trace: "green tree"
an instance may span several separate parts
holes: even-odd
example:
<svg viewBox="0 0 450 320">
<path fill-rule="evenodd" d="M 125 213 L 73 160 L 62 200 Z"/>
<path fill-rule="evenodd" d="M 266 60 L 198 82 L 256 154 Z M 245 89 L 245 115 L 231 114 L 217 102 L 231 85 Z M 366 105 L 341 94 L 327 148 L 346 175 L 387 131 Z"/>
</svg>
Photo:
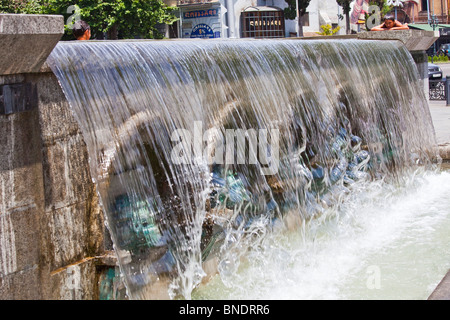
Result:
<svg viewBox="0 0 450 320">
<path fill-rule="evenodd" d="M 341 6 L 343 11 L 345 15 L 346 23 L 346 33 L 349 34 L 351 33 L 350 24 L 350 16 L 349 14 L 351 10 L 351 6 L 350 5 L 353 0 L 336 0 L 336 1 L 340 7 Z"/>
<path fill-rule="evenodd" d="M 72 38 L 71 33 L 71 27 L 73 22 L 77 19 L 82 19 L 89 23 L 94 38 L 103 33 L 107 33 L 109 39 L 117 39 L 119 34 L 123 38 L 161 38 L 163 35 L 159 33 L 156 27 L 160 24 L 171 24 L 179 19 L 175 16 L 176 7 L 167 6 L 160 0 L 113 0 L 109 1 L 99 0 L 0 0 L 0 12 L 7 13 L 48 14 L 62 14 L 65 18 L 66 38 Z"/>
<path fill-rule="evenodd" d="M 166 5 L 160 0 L 118 0 L 114 1 L 92 0 L 47 0 L 48 4 L 45 9 L 47 13 L 52 13 L 63 14 L 67 18 L 66 23 L 66 27 L 67 33 L 70 33 L 69 22 L 73 21 L 72 17 L 77 14 L 91 26 L 92 34 L 107 33 L 110 39 L 117 39 L 119 34 L 123 38 L 161 38 L 162 36 L 155 27 L 159 24 L 171 24 L 177 20 L 175 13 L 176 7 L 171 7 Z M 75 12 L 73 8 L 74 3 L 78 6 L 80 12 Z"/>
<path fill-rule="evenodd" d="M 38 14 L 42 12 L 42 0 L 0 0 L 0 13 L 4 13 L 27 14 Z"/>
<path fill-rule="evenodd" d="M 288 8 L 287 6 L 284 10 L 284 14 L 285 18 L 291 20 L 295 20 L 297 16 L 297 3 L 298 1 L 299 11 L 299 21 L 298 19 L 299 35 L 301 37 L 303 37 L 303 17 L 306 13 L 306 11 L 309 5 L 311 0 L 284 0 L 288 3 Z"/>
</svg>

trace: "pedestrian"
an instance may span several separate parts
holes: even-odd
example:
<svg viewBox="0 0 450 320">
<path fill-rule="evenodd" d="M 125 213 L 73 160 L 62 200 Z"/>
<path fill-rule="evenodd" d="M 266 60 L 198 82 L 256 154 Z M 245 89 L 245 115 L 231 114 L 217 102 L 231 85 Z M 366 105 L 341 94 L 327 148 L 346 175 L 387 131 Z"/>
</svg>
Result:
<svg viewBox="0 0 450 320">
<path fill-rule="evenodd" d="M 407 24 L 403 24 L 396 20 L 393 14 L 387 14 L 384 18 L 384 23 L 378 26 L 372 28 L 371 31 L 376 31 L 395 30 L 405 30 L 409 29 L 408 25 Z"/>
<path fill-rule="evenodd" d="M 73 29 L 72 27 L 74 37 L 78 40 L 89 40 L 91 36 L 91 32 L 90 27 L 88 23 L 82 20 L 81 20 L 74 22 Z"/>
</svg>

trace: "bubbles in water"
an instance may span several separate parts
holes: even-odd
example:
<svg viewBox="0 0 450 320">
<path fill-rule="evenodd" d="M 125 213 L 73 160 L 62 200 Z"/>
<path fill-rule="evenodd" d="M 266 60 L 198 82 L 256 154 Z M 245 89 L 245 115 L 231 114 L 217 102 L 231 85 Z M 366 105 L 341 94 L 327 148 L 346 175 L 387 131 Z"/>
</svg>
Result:
<svg viewBox="0 0 450 320">
<path fill-rule="evenodd" d="M 417 173 L 402 180 L 402 184 L 396 186 L 396 194 L 392 196 L 392 186 L 385 183 L 365 183 L 358 186 L 358 192 L 349 194 L 338 210 L 324 215 L 305 224 L 304 228 L 299 228 L 291 232 L 274 233 L 266 239 L 267 247 L 252 247 L 251 261 L 244 263 L 238 273 L 227 278 L 228 291 L 219 291 L 224 299 L 426 299 L 449 268 L 447 244 L 450 240 L 450 236 L 447 231 L 450 226 L 450 200 L 447 195 L 450 191 L 450 174 L 446 172 L 439 173 L 433 172 Z M 215 288 L 220 286 L 217 280 L 197 289 L 193 296 L 195 298 L 199 296 L 203 299 L 218 298 Z"/>
<path fill-rule="evenodd" d="M 264 280 L 272 275 L 306 286 L 315 292 L 322 287 L 311 284 L 315 281 L 335 283 L 345 272 L 332 270 L 333 277 L 318 272 L 327 266 L 357 260 L 351 255 L 339 256 L 323 247 L 323 240 L 342 244 L 330 247 L 338 252 L 347 246 L 355 251 L 365 249 L 354 245 L 348 239 L 359 238 L 358 230 L 366 227 L 361 217 L 369 207 L 358 207 L 358 201 L 343 201 L 360 197 L 370 190 L 371 197 L 365 199 L 366 204 L 384 205 L 392 199 L 381 190 L 365 189 L 371 180 L 389 181 L 393 183 L 418 162 L 409 153 L 415 152 L 426 167 L 434 156 L 429 147 L 435 144 L 428 107 L 417 78 L 417 71 L 407 49 L 394 43 L 350 40 L 304 41 L 285 40 L 249 41 L 219 41 L 196 42 L 170 41 L 59 43 L 47 61 L 61 84 L 82 131 L 89 152 L 91 175 L 97 187 L 124 278 L 131 298 L 152 298 L 152 288 L 168 281 L 170 298 L 189 297 L 204 275 L 202 264 L 212 257 L 218 258 L 220 274 L 232 288 L 238 280 L 250 288 L 260 287 L 259 279 L 245 280 L 238 276 L 244 259 L 252 254 L 257 272 Z M 287 213 L 292 213 L 303 234 L 301 241 L 308 244 L 308 252 L 292 252 L 277 245 L 275 250 L 267 249 L 271 238 L 284 223 Z M 248 149 L 240 153 L 237 147 L 212 164 L 201 157 L 203 151 L 216 152 L 231 145 L 223 138 L 228 130 L 244 135 L 234 137 L 238 146 L 246 145 Z M 321 259 L 310 261 L 314 271 L 291 275 L 282 270 L 283 266 L 296 264 L 300 257 L 310 258 L 323 249 L 324 264 Z M 266 133 L 272 129 L 279 134 L 276 143 L 249 146 L 253 130 Z M 182 130 L 185 144 L 193 143 L 178 155 L 181 163 L 175 163 L 172 151 L 177 150 L 174 136 Z M 220 133 L 204 142 L 194 123 Z M 280 263 L 272 266 L 258 256 L 257 252 L 264 252 Z M 262 176 L 263 169 L 275 162 L 278 171 Z M 249 157 L 243 163 L 237 159 L 244 154 Z M 257 156 L 257 163 L 250 163 L 250 155 Z M 206 142 L 214 147 L 211 151 L 203 148 Z M 282 296 L 288 293 L 272 288 Z M 227 155 L 235 160 L 226 164 Z M 383 66 L 393 71 L 385 73 Z M 241 292 L 249 292 L 239 285 Z"/>
</svg>

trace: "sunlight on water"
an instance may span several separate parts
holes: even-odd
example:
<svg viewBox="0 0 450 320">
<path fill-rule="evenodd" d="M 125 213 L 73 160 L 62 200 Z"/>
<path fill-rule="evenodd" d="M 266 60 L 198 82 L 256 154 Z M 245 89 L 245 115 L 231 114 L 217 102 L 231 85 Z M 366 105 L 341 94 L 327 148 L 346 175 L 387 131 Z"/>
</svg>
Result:
<svg viewBox="0 0 450 320">
<path fill-rule="evenodd" d="M 427 172 L 414 177 L 402 187 L 397 188 L 381 183 L 372 183 L 355 190 L 339 209 L 334 212 L 309 222 L 303 229 L 270 236 L 260 245 L 251 249 L 247 256 L 248 260 L 242 262 L 238 273 L 231 276 L 217 274 L 208 284 L 199 287 L 193 294 L 193 299 L 426 299 L 442 278 L 450 266 L 450 235 L 448 231 L 450 227 L 450 172 L 435 173 Z"/>
<path fill-rule="evenodd" d="M 427 167 L 436 161 L 436 141 L 428 105 L 421 87 L 415 63 L 407 49 L 398 42 L 362 41 L 352 40 L 296 40 L 150 41 L 103 41 L 58 43 L 47 61 L 61 85 L 82 132 L 89 155 L 90 172 L 97 189 L 128 295 L 132 299 L 151 299 L 163 292 L 165 298 L 188 299 L 207 272 L 204 264 L 217 260 L 221 281 L 232 289 L 222 288 L 224 296 L 247 298 L 270 297 L 283 298 L 346 297 L 345 286 L 352 286 L 350 275 L 366 271 L 365 261 L 394 242 L 415 215 L 415 209 L 427 202 L 415 188 L 418 177 L 406 183 L 405 191 L 395 185 L 419 166 Z M 270 234 L 287 218 L 303 222 L 303 232 L 274 237 Z M 386 271 L 380 263 L 369 262 L 380 267 L 381 276 Z M 246 263 L 239 263 L 243 255 L 249 258 Z"/>
</svg>

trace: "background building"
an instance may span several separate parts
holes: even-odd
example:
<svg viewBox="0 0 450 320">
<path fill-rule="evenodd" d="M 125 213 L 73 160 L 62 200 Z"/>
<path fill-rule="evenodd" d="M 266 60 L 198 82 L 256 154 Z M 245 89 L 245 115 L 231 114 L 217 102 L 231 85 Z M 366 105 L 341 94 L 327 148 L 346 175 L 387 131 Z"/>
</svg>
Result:
<svg viewBox="0 0 450 320">
<path fill-rule="evenodd" d="M 180 7 L 180 20 L 172 26 L 166 28 L 166 36 L 172 38 L 236 38 L 249 37 L 264 38 L 297 36 L 297 24 L 296 20 L 285 19 L 283 9 L 287 7 L 286 0 L 164 0 L 167 4 Z M 341 8 L 335 0 L 312 0 L 303 19 L 303 31 L 305 36 L 316 36 L 322 25 L 329 24 L 334 28 L 340 26 L 339 34 L 346 34 L 346 27 L 344 15 Z M 449 16 L 450 0 L 402 0 L 402 6 L 397 7 L 398 20 L 412 24 L 428 24 L 430 17 L 435 14 L 441 24 L 448 24 Z M 369 10 L 369 0 L 355 0 L 352 4 L 352 10 L 350 14 L 352 32 L 364 31 L 365 17 Z"/>
<path fill-rule="evenodd" d="M 287 7 L 286 0 L 166 0 L 166 4 L 179 6 L 180 12 L 180 20 L 173 26 L 167 28 L 167 37 L 174 38 L 241 38 L 245 37 L 264 38 L 297 36 L 297 24 L 296 20 L 285 19 L 283 9 Z M 340 33 L 345 34 L 345 21 L 338 18 L 341 10 L 335 0 L 312 0 L 304 17 L 304 36 L 315 36 L 320 30 L 321 25 L 328 24 L 341 27 Z"/>
</svg>

